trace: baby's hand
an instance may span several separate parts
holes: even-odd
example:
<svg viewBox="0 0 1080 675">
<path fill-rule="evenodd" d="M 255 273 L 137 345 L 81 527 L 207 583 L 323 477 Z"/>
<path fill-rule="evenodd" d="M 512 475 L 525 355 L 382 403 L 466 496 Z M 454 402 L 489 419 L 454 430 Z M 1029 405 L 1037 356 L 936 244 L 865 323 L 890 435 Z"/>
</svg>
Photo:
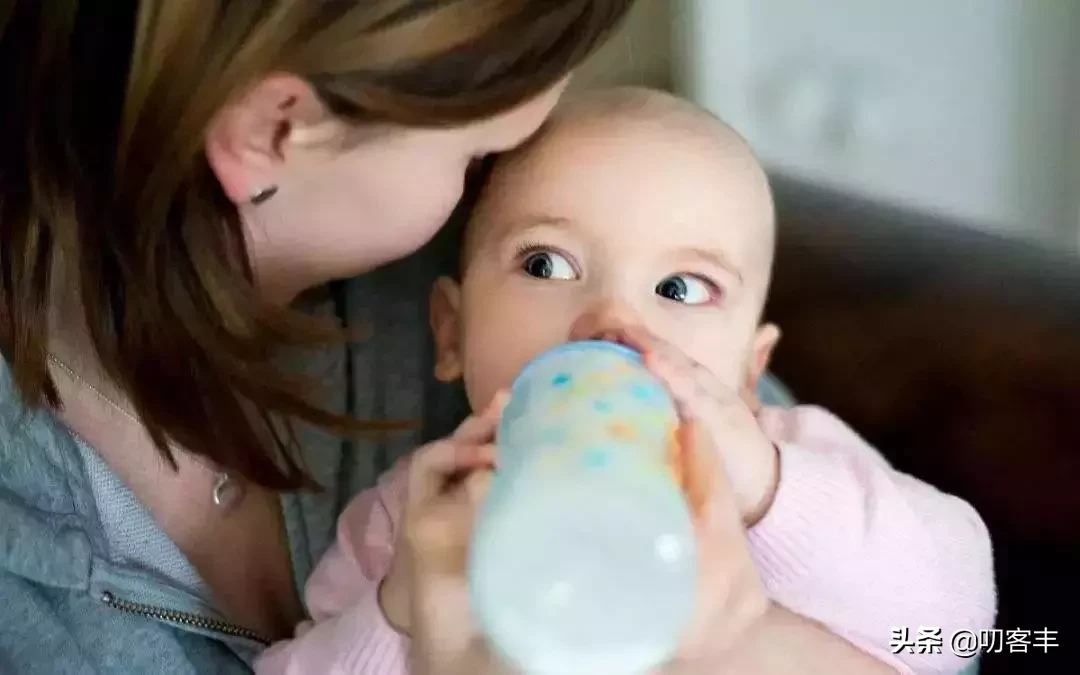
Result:
<svg viewBox="0 0 1080 675">
<path fill-rule="evenodd" d="M 494 436 L 505 397 L 501 395 L 483 413 L 469 417 L 451 436 L 419 448 L 410 459 L 406 503 L 403 516 L 403 532 L 389 571 L 379 588 L 379 603 L 388 622 L 398 631 L 407 635 L 413 633 L 415 604 L 424 600 L 412 596 L 422 576 L 445 565 L 453 566 L 464 551 L 468 541 L 467 530 L 471 528 L 472 511 L 495 460 Z M 472 498 L 462 501 L 462 495 Z"/>
<path fill-rule="evenodd" d="M 779 480 L 779 460 L 777 450 L 763 432 L 755 416 L 758 405 L 754 392 L 737 393 L 728 388 L 709 370 L 683 353 L 679 348 L 641 329 L 629 330 L 629 336 L 644 353 L 646 366 L 665 383 L 674 398 L 684 420 L 694 419 L 702 426 L 702 432 L 710 436 L 709 445 L 719 452 L 734 495 L 737 508 L 745 526 L 753 526 L 763 518 L 773 501 Z"/>
<path fill-rule="evenodd" d="M 752 560 L 744 529 L 764 515 L 775 491 L 777 459 L 776 451 L 760 429 L 749 403 L 725 387 L 709 372 L 673 346 L 643 332 L 629 337 L 644 351 L 646 364 L 668 387 L 680 409 L 681 424 L 678 437 L 684 492 L 692 507 L 697 535 L 700 571 L 700 589 L 694 618 L 673 660 L 657 671 L 657 675 L 681 675 L 726 672 L 729 652 L 766 616 L 771 604 Z"/>
</svg>

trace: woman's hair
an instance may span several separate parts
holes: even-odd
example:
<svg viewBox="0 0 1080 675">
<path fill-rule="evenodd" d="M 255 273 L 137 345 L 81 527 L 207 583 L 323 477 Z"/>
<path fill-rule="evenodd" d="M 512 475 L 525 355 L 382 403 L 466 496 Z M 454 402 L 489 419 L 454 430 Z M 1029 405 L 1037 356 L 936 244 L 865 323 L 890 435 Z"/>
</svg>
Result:
<svg viewBox="0 0 1080 675">
<path fill-rule="evenodd" d="M 236 94 L 271 72 L 289 72 L 306 79 L 333 113 L 355 124 L 454 125 L 499 114 L 549 89 L 585 58 L 618 24 L 633 0 L 140 0 L 9 0 L 0 6 L 0 349 L 27 406 L 60 406 L 48 366 L 49 314 L 54 273 L 78 290 L 92 344 L 106 374 L 124 391 L 158 448 L 173 462 L 168 444 L 175 443 L 272 489 L 311 485 L 296 447 L 291 419 L 346 432 L 379 427 L 323 411 L 292 376 L 272 364 L 281 347 L 326 342 L 339 334 L 313 319 L 258 301 L 238 211 L 225 195 L 204 154 L 204 135 L 214 115 Z"/>
</svg>

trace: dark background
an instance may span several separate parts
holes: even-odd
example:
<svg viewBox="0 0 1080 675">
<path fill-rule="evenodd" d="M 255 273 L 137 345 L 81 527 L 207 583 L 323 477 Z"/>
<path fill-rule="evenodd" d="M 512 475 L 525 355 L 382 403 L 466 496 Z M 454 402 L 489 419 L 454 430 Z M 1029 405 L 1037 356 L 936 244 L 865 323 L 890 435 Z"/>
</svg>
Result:
<svg viewBox="0 0 1080 675">
<path fill-rule="evenodd" d="M 1080 263 L 1072 252 L 1055 252 L 817 191 L 774 178 L 778 209 L 778 259 L 767 318 L 779 324 L 784 334 L 773 367 L 801 401 L 823 405 L 837 414 L 878 447 L 896 467 L 970 501 L 985 518 L 993 539 L 1000 607 L 997 628 L 1058 629 L 1059 648 L 1020 655 L 988 655 L 983 662 L 983 673 L 1079 673 L 1080 637 L 1078 614 L 1080 561 Z"/>
</svg>

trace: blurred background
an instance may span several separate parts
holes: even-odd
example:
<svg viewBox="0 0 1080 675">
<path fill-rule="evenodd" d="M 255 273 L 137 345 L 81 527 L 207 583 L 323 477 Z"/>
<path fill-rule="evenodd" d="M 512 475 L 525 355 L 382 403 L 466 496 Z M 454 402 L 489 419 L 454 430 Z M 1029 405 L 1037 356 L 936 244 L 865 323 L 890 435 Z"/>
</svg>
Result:
<svg viewBox="0 0 1080 675">
<path fill-rule="evenodd" d="M 785 331 L 774 369 L 802 401 L 827 406 L 853 425 L 899 468 L 974 503 L 992 530 L 1000 598 L 999 629 L 1059 630 L 1057 648 L 984 657 L 982 673 L 1072 673 L 1080 653 L 1080 232 L 1080 0 L 640 0 L 627 26 L 577 76 L 575 88 L 634 83 L 673 90 L 711 109 L 745 135 L 770 171 L 777 201 L 780 248 L 768 315 Z"/>
</svg>

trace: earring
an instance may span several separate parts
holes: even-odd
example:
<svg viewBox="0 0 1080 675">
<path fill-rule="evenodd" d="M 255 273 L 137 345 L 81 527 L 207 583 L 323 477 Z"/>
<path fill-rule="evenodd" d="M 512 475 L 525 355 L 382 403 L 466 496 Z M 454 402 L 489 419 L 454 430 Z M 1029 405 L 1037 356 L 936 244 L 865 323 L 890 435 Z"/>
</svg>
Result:
<svg viewBox="0 0 1080 675">
<path fill-rule="evenodd" d="M 264 203 L 274 196 L 278 190 L 278 186 L 269 186 L 256 191 L 250 198 L 250 203 L 254 205 L 259 205 Z"/>
</svg>

